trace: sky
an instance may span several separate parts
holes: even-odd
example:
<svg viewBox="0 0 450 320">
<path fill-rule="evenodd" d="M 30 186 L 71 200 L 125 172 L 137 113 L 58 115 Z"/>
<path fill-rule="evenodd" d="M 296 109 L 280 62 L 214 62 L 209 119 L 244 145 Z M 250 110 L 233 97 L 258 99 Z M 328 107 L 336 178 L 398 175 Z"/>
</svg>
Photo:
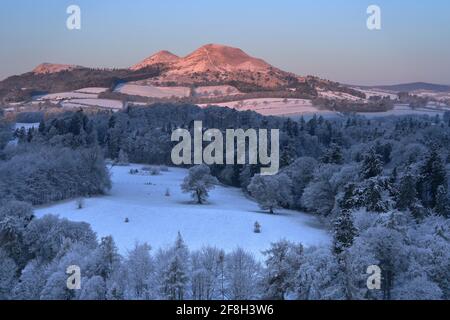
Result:
<svg viewBox="0 0 450 320">
<path fill-rule="evenodd" d="M 445 0 L 264 0 L 23 0 L 1 0 L 0 5 L 0 79 L 29 71 L 42 62 L 73 64 L 94 67 L 127 67 L 160 50 L 168 50 L 183 57 L 206 43 L 217 43 L 241 48 L 250 55 L 261 58 L 279 68 L 302 75 L 314 75 L 348 84 L 372 85 L 377 84 L 392 84 L 419 81 L 446 84 L 450 84 L 450 1 Z M 68 5 L 78 5 L 81 10 L 81 30 L 69 30 L 66 26 L 66 21 L 69 16 L 66 12 Z M 381 8 L 381 30 L 368 30 L 366 23 L 368 18 L 367 7 L 374 4 Z"/>
</svg>

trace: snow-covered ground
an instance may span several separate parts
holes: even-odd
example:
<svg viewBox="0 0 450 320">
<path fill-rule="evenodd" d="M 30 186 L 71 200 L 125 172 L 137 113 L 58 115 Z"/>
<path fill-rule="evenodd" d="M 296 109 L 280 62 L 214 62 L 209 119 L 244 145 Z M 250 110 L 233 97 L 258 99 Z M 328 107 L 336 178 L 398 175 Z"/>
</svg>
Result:
<svg viewBox="0 0 450 320">
<path fill-rule="evenodd" d="M 321 97 L 329 99 L 344 100 L 353 101 L 357 102 L 358 101 L 363 101 L 365 100 L 347 93 L 330 91 L 328 90 L 324 90 L 318 89 L 319 98 L 320 97 Z"/>
<path fill-rule="evenodd" d="M 104 92 L 108 90 L 108 88 L 102 87 L 86 87 L 88 88 L 84 88 L 74 91 L 77 92 L 82 93 L 95 94 L 99 94 Z"/>
<path fill-rule="evenodd" d="M 186 87 L 159 87 L 147 85 L 127 84 L 121 84 L 116 87 L 114 91 L 125 94 L 130 95 L 134 95 L 146 97 L 162 98 L 181 97 L 188 97 L 190 94 L 190 88 Z"/>
<path fill-rule="evenodd" d="M 118 100 L 102 99 L 70 99 L 72 100 L 68 100 L 61 103 L 62 106 L 67 108 L 90 107 L 104 108 L 106 109 L 119 110 L 123 108 L 123 102 Z"/>
<path fill-rule="evenodd" d="M 288 210 L 279 210 L 278 214 L 272 215 L 261 211 L 256 203 L 246 197 L 240 189 L 220 186 L 211 192 L 208 204 L 202 205 L 193 204 L 189 194 L 181 193 L 180 184 L 187 173 L 186 169 L 172 168 L 158 176 L 151 176 L 147 174 L 130 175 L 129 170 L 133 168 L 142 169 L 142 165 L 133 165 L 125 167 L 112 167 L 113 188 L 108 195 L 83 200 L 85 204 L 84 209 L 78 209 L 75 200 L 44 207 L 36 208 L 35 214 L 40 217 L 46 214 L 54 214 L 76 221 L 84 221 L 90 223 L 93 229 L 100 236 L 113 235 L 121 253 L 125 253 L 134 246 L 136 241 L 149 243 L 153 248 L 159 248 L 173 243 L 179 230 L 191 249 L 197 249 L 209 244 L 228 251 L 241 247 L 254 253 L 256 257 L 262 258 L 261 250 L 267 249 L 271 243 L 282 238 L 309 246 L 329 243 L 330 239 L 328 234 L 320 225 L 316 218 L 306 214 Z M 253 227 L 256 220 L 262 225 L 262 232 L 258 234 L 253 232 Z M 171 196 L 165 195 L 168 188 Z M 125 223 L 127 217 L 129 222 Z"/>
<path fill-rule="evenodd" d="M 94 99 L 98 97 L 98 94 L 92 93 L 80 92 L 74 91 L 72 92 L 65 92 L 48 94 L 32 97 L 36 100 L 39 101 L 43 101 L 47 100 L 56 101 L 71 99 L 80 99 L 89 98 Z"/>
<path fill-rule="evenodd" d="M 33 100 L 38 101 L 58 101 L 70 99 L 93 99 L 98 98 L 99 93 L 105 92 L 109 88 L 97 87 L 89 87 L 83 88 L 78 90 L 66 92 L 54 93 L 42 95 L 37 95 L 33 97 Z"/>
<path fill-rule="evenodd" d="M 334 114 L 334 112 L 325 110 L 319 110 L 317 107 L 313 106 L 310 100 L 302 99 L 265 98 L 259 98 L 257 99 L 251 99 L 221 103 L 204 104 L 198 105 L 201 107 L 205 107 L 209 105 L 225 106 L 231 108 L 242 111 L 249 110 L 257 112 L 263 115 L 284 116 L 323 114 Z"/>
<path fill-rule="evenodd" d="M 49 102 L 55 104 L 59 104 L 63 107 L 68 108 L 78 108 L 89 107 L 111 109 L 116 111 L 122 109 L 123 105 L 122 101 L 116 100 L 107 99 L 103 99 L 99 98 L 99 94 L 109 89 L 100 87 L 99 87 L 88 87 L 77 90 L 68 92 L 55 93 L 43 95 L 34 96 L 31 104 L 39 104 L 44 101 Z"/>
<path fill-rule="evenodd" d="M 195 93 L 197 96 L 206 97 L 212 97 L 229 96 L 233 96 L 241 94 L 241 92 L 236 88 L 232 86 L 228 85 L 219 85 L 215 86 L 202 86 L 195 88 Z"/>
</svg>

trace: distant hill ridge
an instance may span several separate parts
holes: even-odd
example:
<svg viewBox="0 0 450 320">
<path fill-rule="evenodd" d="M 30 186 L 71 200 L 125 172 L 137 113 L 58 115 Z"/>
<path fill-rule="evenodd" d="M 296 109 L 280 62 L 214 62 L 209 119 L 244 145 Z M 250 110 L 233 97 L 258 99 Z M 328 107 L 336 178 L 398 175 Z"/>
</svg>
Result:
<svg viewBox="0 0 450 320">
<path fill-rule="evenodd" d="M 441 92 L 446 92 L 450 91 L 450 85 L 435 84 L 431 83 L 421 82 L 414 82 L 412 83 L 408 83 L 392 85 L 386 85 L 364 86 L 356 86 L 362 88 L 372 88 L 397 92 L 408 92 L 420 90 L 425 90 Z"/>
</svg>

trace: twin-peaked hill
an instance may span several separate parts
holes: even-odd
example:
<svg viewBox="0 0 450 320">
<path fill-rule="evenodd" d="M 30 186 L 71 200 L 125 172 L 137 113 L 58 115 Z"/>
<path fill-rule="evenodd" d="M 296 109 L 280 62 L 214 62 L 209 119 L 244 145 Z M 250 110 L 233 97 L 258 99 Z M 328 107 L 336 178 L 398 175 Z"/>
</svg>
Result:
<svg viewBox="0 0 450 320">
<path fill-rule="evenodd" d="M 267 88 L 271 88 L 286 85 L 295 79 L 303 79 L 291 73 L 285 72 L 273 66 L 261 59 L 250 56 L 241 49 L 217 44 L 209 44 L 199 48 L 185 57 L 179 57 L 167 51 L 161 51 L 147 58 L 141 62 L 131 67 L 130 70 L 137 70 L 157 64 L 165 64 L 165 72 L 154 81 L 161 83 L 175 82 L 182 84 L 209 83 L 207 82 L 220 83 L 232 81 L 238 81 L 248 83 Z"/>
<path fill-rule="evenodd" d="M 170 70 L 180 73 L 210 72 L 208 71 L 227 72 L 247 71 L 256 72 L 265 72 L 273 68 L 272 66 L 261 59 L 255 58 L 250 56 L 240 49 L 222 45 L 214 44 L 209 44 L 199 48 L 185 57 L 181 58 L 167 51 L 161 51 L 151 56 L 130 69 L 136 70 L 157 63 L 166 63 L 170 64 Z"/>
</svg>

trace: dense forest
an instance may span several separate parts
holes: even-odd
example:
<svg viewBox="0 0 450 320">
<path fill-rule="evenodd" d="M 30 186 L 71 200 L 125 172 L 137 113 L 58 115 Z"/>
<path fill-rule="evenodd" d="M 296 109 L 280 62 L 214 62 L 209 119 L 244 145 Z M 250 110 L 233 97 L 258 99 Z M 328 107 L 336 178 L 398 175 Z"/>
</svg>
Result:
<svg viewBox="0 0 450 320">
<path fill-rule="evenodd" d="M 43 119 L 37 129 L 17 129 L 14 134 L 17 144 L 11 144 L 11 126 L 0 120 L 0 299 L 450 299 L 450 207 L 449 184 L 450 162 L 450 113 L 435 117 L 413 116 L 369 119 L 354 115 L 326 119 L 320 116 L 295 121 L 287 118 L 265 117 L 252 112 L 240 112 L 226 108 L 212 107 L 203 109 L 190 105 L 157 104 L 151 107 L 131 107 L 122 112 L 87 115 L 80 111 Z M 130 162 L 171 166 L 171 132 L 177 128 L 192 129 L 194 120 L 201 120 L 205 128 L 280 128 L 280 172 L 275 176 L 259 176 L 259 167 L 255 165 L 213 165 L 210 172 L 222 183 L 241 188 L 256 200 L 262 208 L 276 214 L 279 207 L 308 212 L 318 216 L 329 229 L 334 239 L 331 247 L 306 247 L 281 240 L 266 250 L 264 263 L 259 262 L 242 248 L 229 253 L 213 247 L 191 252 L 180 235 L 171 248 L 152 251 L 149 244 L 139 244 L 124 257 L 119 255 L 112 238 L 98 239 L 87 224 L 72 222 L 52 216 L 34 218 L 31 206 L 59 200 L 105 193 L 110 187 L 109 173 L 104 159 L 119 160 L 125 156 Z M 60 284 L 66 281 L 65 267 L 76 263 L 85 270 L 82 291 L 71 291 Z M 382 290 L 369 290 L 366 285 L 367 267 L 376 264 L 382 271 Z"/>
</svg>

